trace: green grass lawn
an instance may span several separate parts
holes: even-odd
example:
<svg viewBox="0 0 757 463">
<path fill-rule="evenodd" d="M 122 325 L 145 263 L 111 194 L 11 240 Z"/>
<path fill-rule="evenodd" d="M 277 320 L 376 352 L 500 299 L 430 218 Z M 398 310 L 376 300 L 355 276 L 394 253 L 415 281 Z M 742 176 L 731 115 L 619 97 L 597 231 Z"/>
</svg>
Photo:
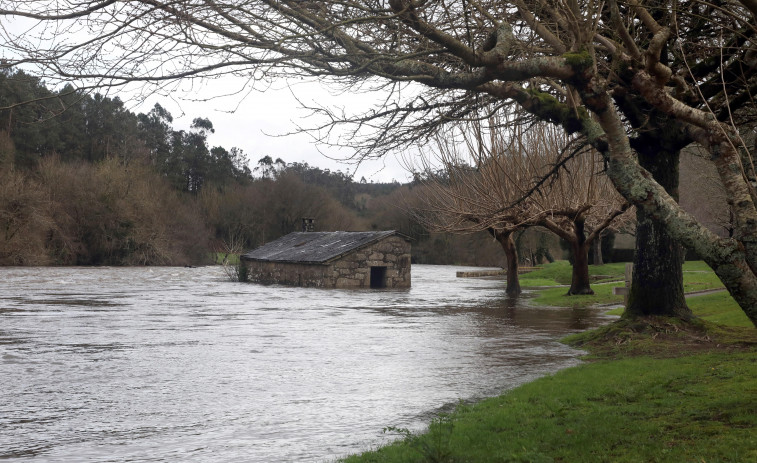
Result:
<svg viewBox="0 0 757 463">
<path fill-rule="evenodd" d="M 556 285 L 570 285 L 571 279 L 572 267 L 568 261 L 555 261 L 555 262 L 543 265 L 540 269 L 524 274 L 520 275 L 520 282 L 522 287 L 549 286 Z M 608 276 L 609 278 L 600 279 L 597 281 L 610 280 L 620 280 L 624 279 L 625 263 L 613 263 L 597 266 L 593 265 L 589 266 L 589 270 L 590 276 Z"/>
<path fill-rule="evenodd" d="M 502 395 L 471 406 L 462 405 L 453 413 L 440 416 L 431 423 L 427 432 L 418 435 L 395 429 L 399 439 L 391 445 L 345 459 L 346 462 L 641 462 L 757 462 L 757 331 L 726 292 L 688 297 L 688 303 L 699 319 L 689 323 L 673 319 L 622 320 L 602 328 L 569 337 L 566 342 L 589 349 L 591 362 L 534 381 Z M 606 298 L 610 285 L 595 285 L 596 296 L 565 296 L 565 287 L 539 290 L 546 298 L 571 300 L 570 304 L 593 304 Z M 686 263 L 689 288 L 718 287 L 718 283 L 701 263 Z M 565 263 L 556 263 L 523 280 L 564 282 Z M 622 266 L 605 268 L 600 275 L 622 274 Z"/>
<path fill-rule="evenodd" d="M 408 435 L 394 444 L 362 455 L 349 458 L 345 462 L 710 462 L 757 462 L 757 364 L 754 353 L 708 353 L 673 359 L 633 358 L 587 364 L 559 372 L 473 406 L 460 406 L 454 414 L 437 418 L 424 435 Z"/>
<path fill-rule="evenodd" d="M 686 293 L 710 289 L 721 288 L 725 287 L 712 270 L 702 271 L 695 271 L 687 270 L 688 261 L 684 266 L 683 281 L 684 279 L 684 290 Z M 700 262 L 696 262 L 693 264 L 697 264 Z"/>
<path fill-rule="evenodd" d="M 735 301 L 726 291 L 716 293 L 700 295 L 694 295 L 687 298 L 687 304 L 695 316 L 710 322 L 731 326 L 752 327 L 752 323 Z M 608 311 L 607 314 L 619 316 L 623 314 L 624 308 L 621 307 Z"/>
<path fill-rule="evenodd" d="M 623 296 L 612 294 L 612 287 L 624 286 L 625 263 L 613 263 L 597 266 L 589 266 L 590 276 L 604 276 L 608 278 L 601 278 L 591 285 L 595 295 L 585 295 L 567 296 L 567 288 L 559 287 L 539 290 L 537 295 L 533 300 L 533 304 L 563 307 L 580 307 L 588 305 L 600 304 L 623 303 Z M 545 265 L 542 269 L 522 275 L 520 279 L 521 286 L 525 288 L 565 285 L 570 285 L 572 267 L 567 261 L 558 261 Z M 684 263 L 684 292 L 692 292 L 723 287 L 722 283 L 703 261 L 692 261 Z"/>
<path fill-rule="evenodd" d="M 721 292 L 694 296 L 687 298 L 687 304 L 695 315 L 705 320 L 719 324 L 730 326 L 752 327 L 753 325 L 746 315 L 733 298 L 726 291 Z"/>
<path fill-rule="evenodd" d="M 531 300 L 531 304 L 544 306 L 569 307 L 581 307 L 598 304 L 623 303 L 623 295 L 612 295 L 612 287 L 623 286 L 622 284 L 602 283 L 604 284 L 592 284 L 591 286 L 594 291 L 595 295 L 579 295 L 567 296 L 567 287 L 559 287 L 539 290 L 537 296 Z"/>
</svg>

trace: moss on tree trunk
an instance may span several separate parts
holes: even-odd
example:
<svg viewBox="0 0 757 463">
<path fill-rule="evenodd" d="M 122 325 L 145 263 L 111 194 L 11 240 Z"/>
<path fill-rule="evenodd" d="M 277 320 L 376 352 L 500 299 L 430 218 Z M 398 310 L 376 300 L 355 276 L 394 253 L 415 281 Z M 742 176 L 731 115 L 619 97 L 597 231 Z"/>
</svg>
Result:
<svg viewBox="0 0 757 463">
<path fill-rule="evenodd" d="M 652 315 L 669 316 L 687 319 L 693 315 L 686 304 L 684 293 L 682 269 L 685 249 L 665 230 L 665 226 L 653 218 L 642 209 L 638 208 L 633 278 L 625 316 L 634 317 Z M 674 199 L 678 200 L 679 164 L 679 152 L 669 152 L 653 145 L 645 149 L 640 149 L 638 153 L 640 165 L 649 171 L 653 177 Z"/>
</svg>

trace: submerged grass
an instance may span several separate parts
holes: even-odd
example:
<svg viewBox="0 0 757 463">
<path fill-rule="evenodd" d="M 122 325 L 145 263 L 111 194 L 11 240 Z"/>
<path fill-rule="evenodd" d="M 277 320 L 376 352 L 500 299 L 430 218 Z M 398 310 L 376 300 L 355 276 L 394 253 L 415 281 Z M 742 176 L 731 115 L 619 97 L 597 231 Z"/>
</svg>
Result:
<svg viewBox="0 0 757 463">
<path fill-rule="evenodd" d="M 399 440 L 385 447 L 347 458 L 346 462 L 661 462 L 757 462 L 757 333 L 727 292 L 690 297 L 689 304 L 700 318 L 691 322 L 662 318 L 619 321 L 608 326 L 569 337 L 564 342 L 589 350 L 591 362 L 551 375 L 474 405 L 460 405 L 454 413 L 436 418 L 425 433 L 416 435 L 402 430 Z M 559 279 L 558 270 L 547 269 L 536 280 L 552 272 Z M 541 292 L 561 291 L 565 288 L 553 288 Z"/>
</svg>

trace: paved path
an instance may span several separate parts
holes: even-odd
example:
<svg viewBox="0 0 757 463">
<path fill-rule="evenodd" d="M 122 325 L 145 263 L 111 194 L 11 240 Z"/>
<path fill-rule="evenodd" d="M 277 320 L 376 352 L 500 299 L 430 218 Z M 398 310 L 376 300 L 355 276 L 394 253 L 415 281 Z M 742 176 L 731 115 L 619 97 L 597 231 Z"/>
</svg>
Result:
<svg viewBox="0 0 757 463">
<path fill-rule="evenodd" d="M 704 295 L 726 291 L 726 289 L 724 288 L 714 288 L 712 289 L 708 289 L 696 291 L 689 292 L 685 294 L 685 297 L 696 296 Z"/>
</svg>

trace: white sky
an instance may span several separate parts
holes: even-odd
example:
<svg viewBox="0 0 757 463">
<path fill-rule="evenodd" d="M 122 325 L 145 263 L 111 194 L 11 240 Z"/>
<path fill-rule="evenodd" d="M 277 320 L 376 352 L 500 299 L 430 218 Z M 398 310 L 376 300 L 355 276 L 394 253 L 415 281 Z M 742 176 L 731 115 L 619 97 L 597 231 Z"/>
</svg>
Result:
<svg viewBox="0 0 757 463">
<path fill-rule="evenodd" d="M 302 108 L 298 98 L 308 105 L 314 102 L 327 105 L 342 105 L 352 112 L 361 112 L 368 109 L 377 95 L 363 94 L 334 95 L 325 87 L 314 82 L 298 84 L 290 90 L 285 82 L 265 90 L 227 96 L 217 95 L 233 91 L 242 85 L 241 81 L 230 77 L 211 81 L 198 88 L 198 83 L 185 83 L 168 97 L 155 95 L 150 97 L 143 103 L 137 104 L 126 95 L 110 92 L 109 97 L 119 96 L 133 112 L 148 112 L 157 101 L 174 116 L 173 128 L 188 130 L 193 118 L 202 117 L 210 119 L 216 132 L 209 135 L 209 144 L 230 149 L 234 147 L 242 149 L 248 155 L 251 169 L 256 167 L 258 160 L 266 155 L 289 162 L 305 162 L 312 166 L 335 171 L 349 172 L 357 182 L 364 176 L 368 182 L 409 181 L 412 177 L 395 155 L 391 155 L 379 160 L 364 161 L 358 167 L 353 163 L 337 161 L 349 157 L 353 152 L 348 149 L 338 149 L 315 144 L 312 136 L 304 133 L 286 134 L 296 131 L 297 126 L 309 127 L 315 124 L 315 120 L 307 118 L 310 112 Z"/>
</svg>

